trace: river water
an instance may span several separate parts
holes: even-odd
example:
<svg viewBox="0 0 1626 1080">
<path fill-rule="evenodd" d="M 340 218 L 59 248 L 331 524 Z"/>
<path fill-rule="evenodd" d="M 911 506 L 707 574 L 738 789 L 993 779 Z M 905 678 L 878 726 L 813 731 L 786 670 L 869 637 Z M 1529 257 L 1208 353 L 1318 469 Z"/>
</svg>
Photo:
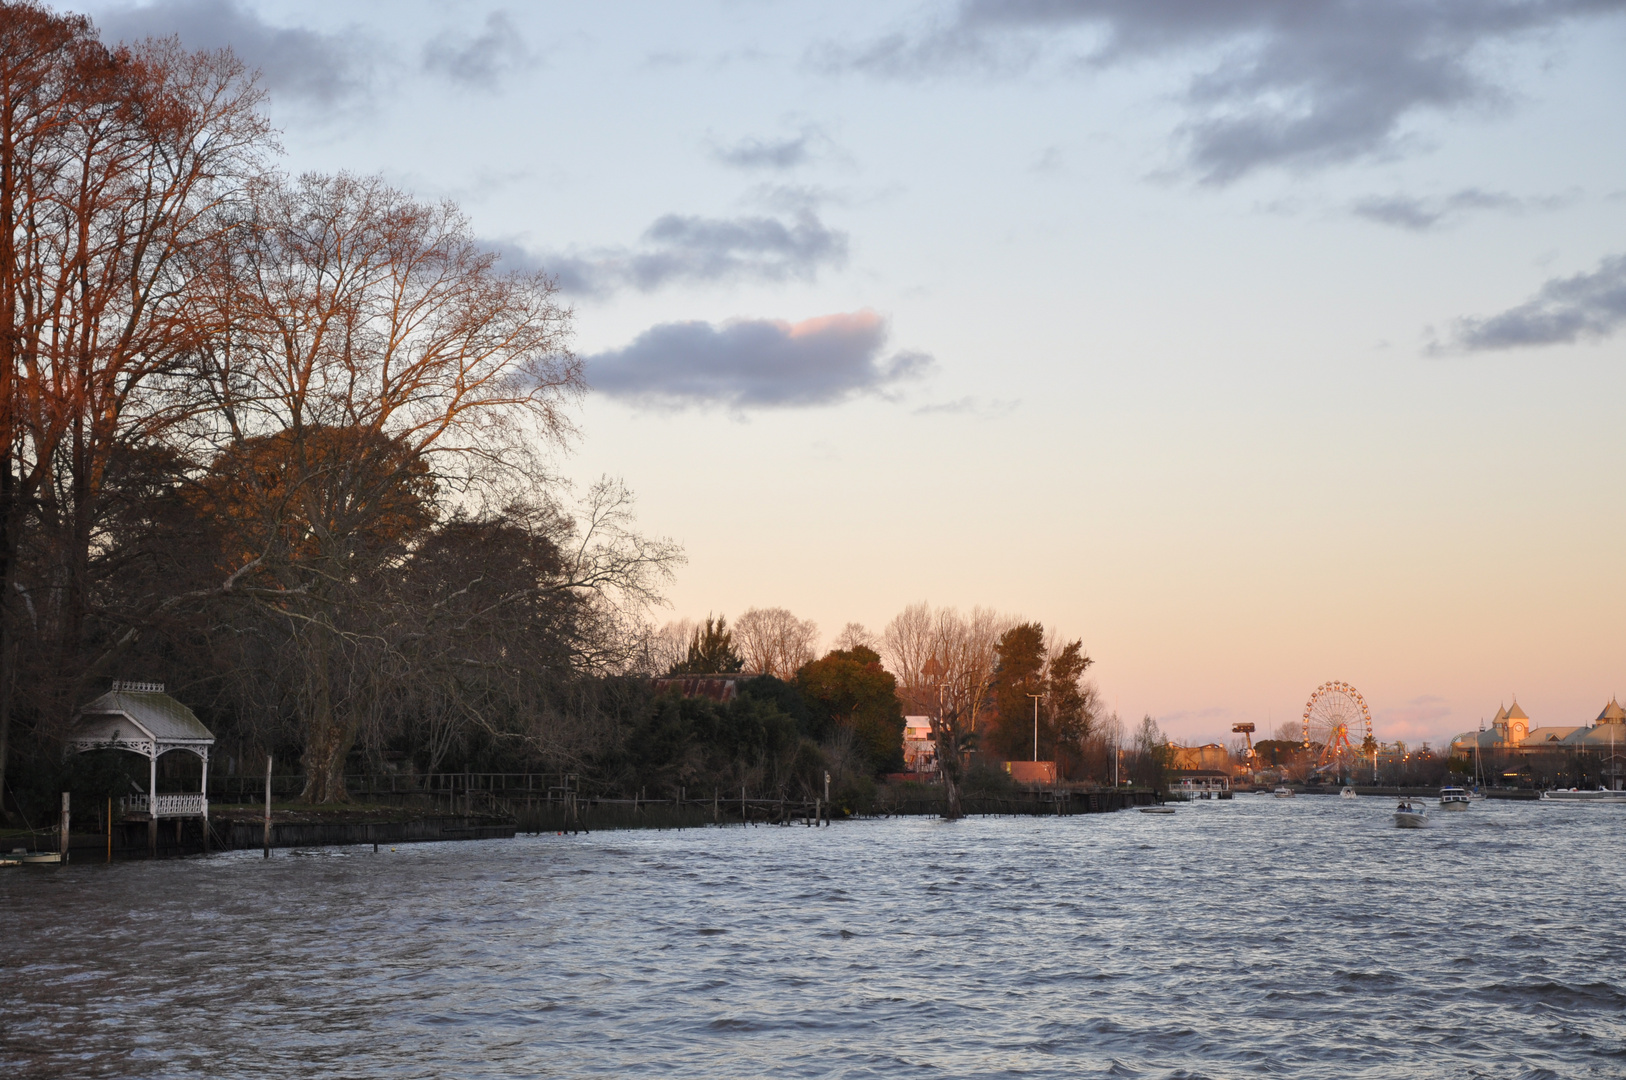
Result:
<svg viewBox="0 0 1626 1080">
<path fill-rule="evenodd" d="M 8 1077 L 1083 1077 L 1626 1077 L 1626 809 L 1486 801 L 1413 832 L 1392 827 L 1392 799 L 1242 797 L 1181 807 L 1176 814 L 848 822 L 826 829 L 741 827 L 367 848 L 231 853 L 179 861 L 0 870 L 0 1075 Z"/>
</svg>

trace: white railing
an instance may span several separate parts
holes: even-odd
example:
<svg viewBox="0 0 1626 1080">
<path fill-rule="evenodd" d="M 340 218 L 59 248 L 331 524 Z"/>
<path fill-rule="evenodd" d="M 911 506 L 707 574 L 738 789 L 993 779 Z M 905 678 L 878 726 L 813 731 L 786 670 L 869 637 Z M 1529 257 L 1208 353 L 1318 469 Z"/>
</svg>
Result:
<svg viewBox="0 0 1626 1080">
<path fill-rule="evenodd" d="M 207 811 L 207 802 L 203 794 L 165 794 L 157 796 L 156 817 L 195 816 L 205 816 Z M 120 798 L 120 809 L 126 812 L 137 813 L 148 813 L 149 796 L 145 795 L 132 795 Z"/>
</svg>

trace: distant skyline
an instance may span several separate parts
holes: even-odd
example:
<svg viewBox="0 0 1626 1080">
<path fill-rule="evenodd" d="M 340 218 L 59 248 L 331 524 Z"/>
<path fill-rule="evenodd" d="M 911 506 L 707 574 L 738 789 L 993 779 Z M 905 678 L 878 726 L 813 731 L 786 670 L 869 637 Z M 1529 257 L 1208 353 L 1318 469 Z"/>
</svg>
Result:
<svg viewBox="0 0 1626 1080">
<path fill-rule="evenodd" d="M 1536 723 L 1585 723 L 1626 686 L 1626 491 L 1626 0 L 1293 0 L 1018 0 L 951 3 L 265 3 L 166 0 L 55 5 L 91 15 L 110 37 L 176 33 L 193 48 L 230 44 L 262 71 L 291 170 L 376 172 L 424 198 L 455 198 L 507 262 L 554 273 L 576 309 L 577 348 L 594 388 L 577 416 L 581 437 L 557 468 L 576 483 L 619 474 L 638 494 L 641 527 L 682 542 L 688 556 L 661 620 L 779 605 L 818 622 L 827 642 L 850 620 L 877 630 L 909 602 L 994 607 L 1084 640 L 1104 700 L 1131 723 L 1147 712 L 1179 739 L 1226 739 L 1238 720 L 1272 732 L 1326 679 L 1349 680 L 1367 697 L 1380 740 L 1442 743 L 1517 698 Z"/>
</svg>

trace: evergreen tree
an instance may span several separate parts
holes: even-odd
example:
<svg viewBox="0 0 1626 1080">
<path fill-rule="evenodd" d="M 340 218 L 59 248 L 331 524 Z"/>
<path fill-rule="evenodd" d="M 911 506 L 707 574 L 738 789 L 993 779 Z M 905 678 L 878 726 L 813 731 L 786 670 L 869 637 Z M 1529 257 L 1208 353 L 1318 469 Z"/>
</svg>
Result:
<svg viewBox="0 0 1626 1080">
<path fill-rule="evenodd" d="M 1030 695 L 1046 693 L 1044 674 L 1045 660 L 1044 631 L 1041 623 L 1029 622 L 1014 626 L 1001 635 L 996 650 L 998 658 L 994 682 L 994 695 L 998 718 L 988 746 L 995 753 L 1008 759 L 1026 760 L 1033 755 L 1033 729 L 1034 703 Z M 1054 740 L 1041 712 L 1040 750 Z"/>
<path fill-rule="evenodd" d="M 744 666 L 743 660 L 734 648 L 732 632 L 728 629 L 725 617 L 720 615 L 714 619 L 709 614 L 703 626 L 696 629 L 690 643 L 686 658 L 673 666 L 669 674 L 675 675 L 694 674 L 718 674 L 739 672 Z"/>
</svg>

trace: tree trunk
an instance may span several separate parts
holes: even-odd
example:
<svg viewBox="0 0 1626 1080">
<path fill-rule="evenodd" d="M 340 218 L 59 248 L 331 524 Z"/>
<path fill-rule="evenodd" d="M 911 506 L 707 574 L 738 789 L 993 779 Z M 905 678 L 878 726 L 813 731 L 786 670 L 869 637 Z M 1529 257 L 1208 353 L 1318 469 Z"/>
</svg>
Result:
<svg viewBox="0 0 1626 1080">
<path fill-rule="evenodd" d="M 963 817 L 963 812 L 961 806 L 959 781 L 956 775 L 958 769 L 951 771 L 943 768 L 946 804 L 943 818 L 947 820 L 957 820 Z"/>
<path fill-rule="evenodd" d="M 324 628 L 314 628 L 309 636 L 311 665 L 309 698 L 302 764 L 307 775 L 300 801 L 316 804 L 349 802 L 343 777 L 344 765 L 354 740 L 354 727 L 338 717 L 333 707 L 329 668 L 331 637 Z"/>
</svg>

